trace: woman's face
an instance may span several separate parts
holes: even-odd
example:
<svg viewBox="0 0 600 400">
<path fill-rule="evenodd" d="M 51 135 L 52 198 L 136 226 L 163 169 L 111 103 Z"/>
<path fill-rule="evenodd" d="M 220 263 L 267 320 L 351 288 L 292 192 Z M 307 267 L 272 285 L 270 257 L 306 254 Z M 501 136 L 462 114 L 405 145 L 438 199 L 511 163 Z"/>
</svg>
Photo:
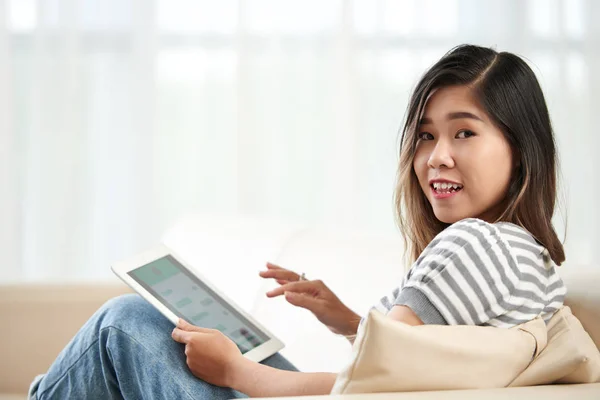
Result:
<svg viewBox="0 0 600 400">
<path fill-rule="evenodd" d="M 417 143 L 413 166 L 420 185 L 431 205 L 435 215 L 440 221 L 450 224 L 466 218 L 473 217 L 493 222 L 501 213 L 505 196 L 510 182 L 513 163 L 511 147 L 501 131 L 493 124 L 483 109 L 479 106 L 468 87 L 464 86 L 452 86 L 437 90 L 428 100 L 417 133 Z"/>
</svg>

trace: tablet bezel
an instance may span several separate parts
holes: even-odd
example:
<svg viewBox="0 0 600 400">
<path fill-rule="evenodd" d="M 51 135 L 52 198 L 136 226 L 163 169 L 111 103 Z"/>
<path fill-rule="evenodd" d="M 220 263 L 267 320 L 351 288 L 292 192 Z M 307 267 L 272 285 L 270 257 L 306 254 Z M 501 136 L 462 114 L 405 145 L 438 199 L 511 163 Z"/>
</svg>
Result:
<svg viewBox="0 0 600 400">
<path fill-rule="evenodd" d="M 152 305 L 176 326 L 179 317 L 170 310 L 159 300 L 129 275 L 129 272 L 169 255 L 175 259 L 184 268 L 193 276 L 199 280 L 210 289 L 226 303 L 268 337 L 267 341 L 243 354 L 247 358 L 254 361 L 259 362 L 274 354 L 284 348 L 284 344 L 253 317 L 241 308 L 208 280 L 195 270 L 191 268 L 188 264 L 171 249 L 163 244 L 125 260 L 118 262 L 111 266 L 112 271 L 123 281 Z"/>
</svg>

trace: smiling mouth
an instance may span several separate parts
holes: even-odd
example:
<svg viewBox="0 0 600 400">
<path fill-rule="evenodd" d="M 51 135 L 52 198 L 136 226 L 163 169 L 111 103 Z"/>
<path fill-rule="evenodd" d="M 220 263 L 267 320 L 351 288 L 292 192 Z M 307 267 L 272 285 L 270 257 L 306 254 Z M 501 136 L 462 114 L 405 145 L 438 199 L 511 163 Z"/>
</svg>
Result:
<svg viewBox="0 0 600 400">
<path fill-rule="evenodd" d="M 430 185 L 430 186 L 436 194 L 444 194 L 455 193 L 463 189 L 463 186 L 459 184 L 445 183 L 439 182 L 435 182 Z"/>
</svg>

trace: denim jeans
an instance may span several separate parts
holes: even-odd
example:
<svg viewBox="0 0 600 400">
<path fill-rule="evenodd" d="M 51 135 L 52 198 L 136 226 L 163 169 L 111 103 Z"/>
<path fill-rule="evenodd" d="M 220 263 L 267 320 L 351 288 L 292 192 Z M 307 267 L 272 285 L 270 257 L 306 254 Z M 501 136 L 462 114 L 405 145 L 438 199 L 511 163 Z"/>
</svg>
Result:
<svg viewBox="0 0 600 400">
<path fill-rule="evenodd" d="M 243 398 L 248 396 L 232 389 L 214 386 L 195 377 L 187 367 L 183 344 L 174 341 L 170 335 L 175 326 L 139 295 L 129 294 L 109 300 L 90 318 L 52 364 L 46 374 L 38 376 L 30 386 L 29 399 L 220 399 Z M 262 361 L 267 365 L 277 368 L 295 371 L 295 367 L 278 353 Z"/>
</svg>

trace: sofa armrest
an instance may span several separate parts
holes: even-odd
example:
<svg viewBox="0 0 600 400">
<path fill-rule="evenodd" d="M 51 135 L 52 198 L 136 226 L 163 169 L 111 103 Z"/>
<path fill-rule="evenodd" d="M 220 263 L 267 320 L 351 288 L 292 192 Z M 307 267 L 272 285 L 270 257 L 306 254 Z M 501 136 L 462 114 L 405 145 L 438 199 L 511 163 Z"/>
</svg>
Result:
<svg viewBox="0 0 600 400">
<path fill-rule="evenodd" d="M 416 392 L 390 393 L 363 394 L 321 396 L 311 396 L 289 397 L 269 398 L 269 400 L 410 400 L 479 400 L 483 399 L 490 400 L 528 400 L 542 398 L 545 400 L 570 400 L 574 399 L 581 400 L 595 400 L 600 399 L 600 383 L 593 384 L 567 385 L 548 385 L 542 386 L 489 389 L 442 391 Z"/>
<path fill-rule="evenodd" d="M 125 284 L 108 284 L 53 285 L 45 284 L 20 284 L 0 286 L 0 360 L 0 393 L 27 393 L 29 385 L 35 376 L 45 372 L 60 352 L 89 317 L 105 302 L 111 298 L 132 291 Z"/>
<path fill-rule="evenodd" d="M 26 393 L 30 383 L 35 375 L 45 372 L 56 357 L 84 323 L 104 302 L 112 298 L 132 291 L 125 284 L 116 284 L 46 285 L 40 284 L 22 284 L 16 285 L 0 286 L 0 324 L 3 328 L 0 333 L 0 395 L 8 393 Z M 427 400 L 473 400 L 483 398 L 493 400 L 516 400 L 542 397 L 546 400 L 600 399 L 600 383 L 583 385 L 557 385 L 484 390 L 473 390 L 347 395 L 290 397 L 284 399 L 295 400 L 317 400 L 322 399 L 345 400 L 402 400 L 406 399 Z"/>
</svg>

